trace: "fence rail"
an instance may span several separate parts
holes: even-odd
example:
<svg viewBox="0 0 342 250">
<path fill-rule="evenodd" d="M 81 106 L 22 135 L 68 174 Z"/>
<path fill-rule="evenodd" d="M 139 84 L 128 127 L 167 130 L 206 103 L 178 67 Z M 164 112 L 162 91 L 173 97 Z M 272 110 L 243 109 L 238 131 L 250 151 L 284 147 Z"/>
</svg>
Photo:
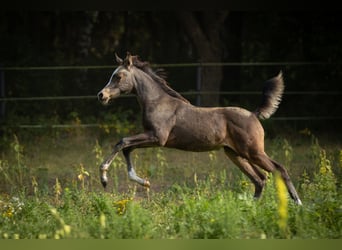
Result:
<svg viewBox="0 0 342 250">
<path fill-rule="evenodd" d="M 332 64 L 336 65 L 338 63 L 326 62 L 319 62 L 321 61 L 313 62 L 307 62 L 299 61 L 297 62 L 207 62 L 185 63 L 178 63 L 156 64 L 151 64 L 152 67 L 170 68 L 179 67 L 198 67 L 202 66 L 206 67 L 215 66 L 215 67 L 220 66 L 281 66 L 285 65 L 290 66 L 296 66 L 319 65 L 328 65 Z M 16 66 L 0 67 L 0 71 L 33 71 L 56 70 L 78 70 L 87 69 L 91 70 L 106 69 L 113 69 L 116 65 L 85 65 L 77 66 L 66 65 L 62 66 Z"/>
<path fill-rule="evenodd" d="M 151 64 L 152 67 L 166 68 L 187 67 L 206 67 L 229 66 L 233 67 L 238 66 L 299 66 L 322 65 L 335 65 L 338 63 L 324 62 L 210 62 L 197 62 L 195 63 L 180 63 L 158 64 Z M 76 70 L 89 70 L 112 69 L 116 66 L 114 65 L 100 65 L 62 66 L 28 66 L 24 67 L 20 66 L 0 67 L 0 73 L 11 71 L 41 71 Z M 100 128 L 104 126 L 110 127 L 114 125 L 93 123 L 91 124 L 23 124 L 3 125 L 2 127 L 9 128 L 36 129 L 51 128 L 55 129 L 76 128 Z M 11 97 L 0 97 L 0 103 L 10 102 L 33 101 L 48 101 L 71 100 L 92 100 L 98 98 L 94 95 L 85 95 L 81 96 L 61 96 Z M 261 95 L 261 91 L 213 91 L 209 92 L 197 91 L 188 91 L 179 93 L 184 96 L 201 95 Z M 336 116 L 308 116 L 304 117 L 271 117 L 270 120 L 281 121 L 317 121 L 342 120 L 342 117 Z M 283 94 L 286 95 L 322 95 L 331 96 L 342 95 L 342 91 L 288 91 Z M 124 95 L 119 98 L 128 98 L 133 97 L 133 95 Z"/>
<path fill-rule="evenodd" d="M 40 101 L 63 100 L 68 100 L 91 99 L 95 99 L 98 97 L 95 95 L 86 95 L 82 96 L 54 96 L 32 97 L 6 97 L 0 98 L 0 102 L 5 101 L 3 102 L 18 101 Z M 261 95 L 261 91 L 188 91 L 184 92 L 179 92 L 182 96 L 201 95 Z M 342 95 L 342 91 L 289 91 L 284 93 L 284 95 Z M 131 94 L 123 95 L 118 98 L 130 98 L 135 96 Z"/>
<path fill-rule="evenodd" d="M 31 129 L 59 129 L 80 128 L 106 128 L 115 127 L 115 125 L 111 124 L 105 124 L 91 123 L 89 124 L 34 124 L 4 125 L 0 126 L 0 127 L 5 128 L 10 128 Z M 324 116 L 318 117 L 309 116 L 305 117 L 273 117 L 269 118 L 269 120 L 278 121 L 328 121 L 337 120 L 341 121 L 342 117 L 338 117 Z"/>
</svg>

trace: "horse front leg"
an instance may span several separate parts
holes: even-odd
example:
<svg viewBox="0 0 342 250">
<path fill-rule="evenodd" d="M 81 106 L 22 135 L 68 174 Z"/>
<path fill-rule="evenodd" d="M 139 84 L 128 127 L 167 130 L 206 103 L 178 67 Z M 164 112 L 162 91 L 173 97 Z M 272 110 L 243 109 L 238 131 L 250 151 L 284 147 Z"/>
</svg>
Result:
<svg viewBox="0 0 342 250">
<path fill-rule="evenodd" d="M 150 183 L 148 180 L 144 179 L 143 179 L 137 175 L 132 164 L 130 154 L 133 150 L 133 147 L 131 147 L 123 149 L 123 153 L 125 157 L 127 164 L 127 166 L 128 176 L 131 181 L 134 181 L 145 187 L 149 188 L 150 187 Z"/>
<path fill-rule="evenodd" d="M 100 179 L 103 186 L 105 188 L 107 185 L 108 180 L 107 173 L 109 167 L 119 152 L 122 148 L 122 139 L 120 142 L 115 145 L 113 150 L 109 157 L 101 163 L 100 168 Z"/>
<path fill-rule="evenodd" d="M 107 185 L 108 181 L 107 172 L 109 167 L 119 152 L 127 148 L 131 148 L 125 154 L 125 156 L 127 163 L 129 174 L 130 179 L 135 180 L 139 183 L 143 185 L 144 180 L 137 176 L 136 175 L 131 163 L 129 155 L 130 151 L 135 147 L 142 147 L 158 145 L 159 141 L 157 137 L 155 136 L 153 132 L 145 132 L 145 133 L 123 138 L 115 146 L 111 154 L 100 166 L 100 179 L 104 189 Z M 144 184 L 148 185 L 148 181 Z"/>
</svg>

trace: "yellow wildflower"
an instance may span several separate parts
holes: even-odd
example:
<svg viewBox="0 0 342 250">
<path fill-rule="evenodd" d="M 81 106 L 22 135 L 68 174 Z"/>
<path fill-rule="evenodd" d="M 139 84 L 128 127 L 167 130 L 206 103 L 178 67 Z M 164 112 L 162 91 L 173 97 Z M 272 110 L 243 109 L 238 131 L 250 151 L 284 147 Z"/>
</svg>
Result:
<svg viewBox="0 0 342 250">
<path fill-rule="evenodd" d="M 70 235 L 71 230 L 71 226 L 66 224 L 63 226 L 63 227 L 65 235 L 68 236 Z"/>
<path fill-rule="evenodd" d="M 123 215 L 124 214 L 126 210 L 126 206 L 128 202 L 132 200 L 132 198 L 128 199 L 124 199 L 116 202 L 114 202 L 114 206 L 117 208 L 117 212 L 119 215 Z"/>
<path fill-rule="evenodd" d="M 288 207 L 287 190 L 285 184 L 283 180 L 279 174 L 278 173 L 275 177 L 276 185 L 277 189 L 278 203 L 278 213 L 279 217 L 278 224 L 281 230 L 285 231 L 287 226 L 288 211 Z"/>
<path fill-rule="evenodd" d="M 8 218 L 12 218 L 14 214 L 12 213 L 14 212 L 12 207 L 10 207 L 1 215 L 4 217 Z"/>
<path fill-rule="evenodd" d="M 101 228 L 106 228 L 106 218 L 104 214 L 102 213 L 101 212 L 100 218 L 100 222 Z"/>
</svg>

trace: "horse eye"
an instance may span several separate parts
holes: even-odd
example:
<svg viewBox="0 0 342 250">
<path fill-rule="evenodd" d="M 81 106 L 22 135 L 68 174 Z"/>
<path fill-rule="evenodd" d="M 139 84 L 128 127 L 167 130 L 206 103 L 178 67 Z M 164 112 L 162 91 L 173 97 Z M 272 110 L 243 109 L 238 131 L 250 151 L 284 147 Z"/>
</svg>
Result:
<svg viewBox="0 0 342 250">
<path fill-rule="evenodd" d="M 117 75 L 115 75 L 114 78 L 117 82 L 118 81 L 121 79 L 121 76 Z"/>
</svg>

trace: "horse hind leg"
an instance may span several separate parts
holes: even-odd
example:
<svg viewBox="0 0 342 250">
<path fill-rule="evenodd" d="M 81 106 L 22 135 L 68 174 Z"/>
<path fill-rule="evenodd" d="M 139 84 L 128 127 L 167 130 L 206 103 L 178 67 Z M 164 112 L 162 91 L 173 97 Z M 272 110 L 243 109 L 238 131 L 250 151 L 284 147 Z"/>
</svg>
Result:
<svg viewBox="0 0 342 250">
<path fill-rule="evenodd" d="M 256 154 L 252 156 L 250 160 L 255 164 L 259 166 L 265 170 L 273 173 L 277 171 L 279 172 L 281 176 L 284 181 L 289 193 L 291 197 L 298 205 L 302 205 L 302 203 L 295 188 L 285 167 L 271 159 L 264 153 L 260 154 Z"/>
<path fill-rule="evenodd" d="M 240 156 L 234 151 L 231 149 L 227 147 L 224 148 L 224 149 L 227 156 L 231 159 L 234 164 L 238 166 L 241 171 L 251 180 L 255 187 L 255 189 L 254 198 L 258 199 L 261 195 L 266 181 L 266 177 L 257 167 L 252 165 L 248 160 Z"/>
</svg>

